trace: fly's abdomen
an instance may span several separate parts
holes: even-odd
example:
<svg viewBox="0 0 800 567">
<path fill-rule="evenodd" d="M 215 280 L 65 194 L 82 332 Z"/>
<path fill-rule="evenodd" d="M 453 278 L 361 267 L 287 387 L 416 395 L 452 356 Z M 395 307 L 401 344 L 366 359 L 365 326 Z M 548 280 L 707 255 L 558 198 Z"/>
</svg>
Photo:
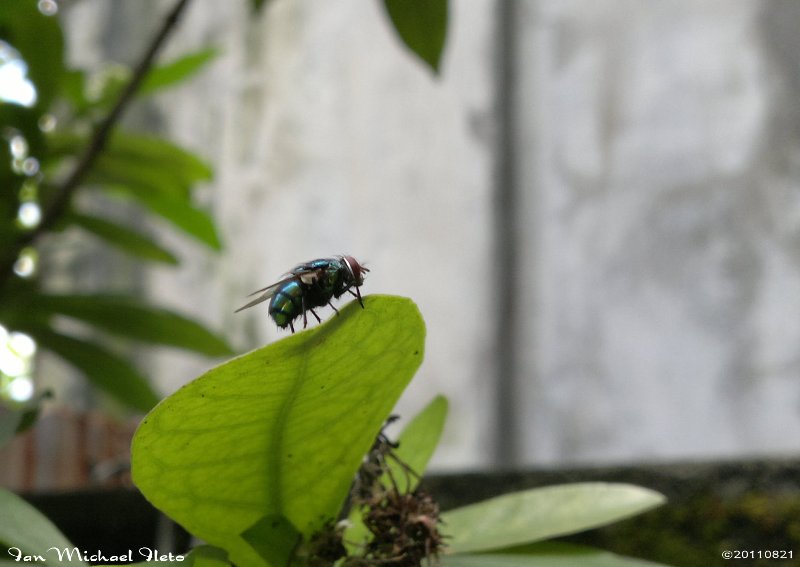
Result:
<svg viewBox="0 0 800 567">
<path fill-rule="evenodd" d="M 289 326 L 290 322 L 301 314 L 303 310 L 303 298 L 304 290 L 300 283 L 296 281 L 290 281 L 281 287 L 274 295 L 271 300 L 269 307 L 269 314 L 275 322 L 281 328 L 285 328 Z"/>
</svg>

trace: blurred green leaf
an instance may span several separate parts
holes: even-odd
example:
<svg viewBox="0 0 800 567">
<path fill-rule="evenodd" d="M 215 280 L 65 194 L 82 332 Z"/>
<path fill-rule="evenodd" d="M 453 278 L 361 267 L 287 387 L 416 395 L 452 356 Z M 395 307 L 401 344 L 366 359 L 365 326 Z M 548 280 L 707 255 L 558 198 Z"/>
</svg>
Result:
<svg viewBox="0 0 800 567">
<path fill-rule="evenodd" d="M 384 0 L 384 5 L 398 35 L 410 50 L 431 67 L 435 74 L 439 72 L 441 58 L 447 34 L 448 16 L 448 0 Z"/>
<path fill-rule="evenodd" d="M 643 512 L 663 504 L 665 500 L 661 494 L 645 488 L 631 485 L 596 482 L 551 486 L 507 494 L 442 513 L 443 530 L 451 538 L 447 540 L 449 552 L 456 553 L 492 550 L 570 534 L 605 525 Z"/>
<path fill-rule="evenodd" d="M 119 163 L 142 167 L 142 164 L 156 164 L 159 172 L 169 170 L 170 177 L 174 177 L 181 184 L 190 185 L 196 182 L 212 179 L 213 172 L 209 165 L 198 156 L 162 138 L 119 131 L 115 131 L 104 151 L 104 155 L 108 156 L 112 164 Z M 54 132 L 48 136 L 48 146 L 51 154 L 59 156 L 79 154 L 89 142 L 87 136 L 62 132 Z"/>
<path fill-rule="evenodd" d="M 73 547 L 72 543 L 39 511 L 20 497 L 7 490 L 0 488 L 0 543 L 12 547 L 16 547 L 25 555 L 40 555 L 45 557 L 46 564 L 55 563 L 62 566 L 89 566 L 84 562 L 76 559 L 70 560 L 65 556 L 63 560 L 57 561 L 58 557 L 50 548 L 64 549 Z M 25 566 L 35 564 L 31 562 L 24 562 Z"/>
<path fill-rule="evenodd" d="M 167 64 L 153 68 L 145 78 L 138 92 L 139 96 L 146 96 L 158 90 L 174 85 L 187 79 L 201 70 L 208 64 L 215 59 L 219 52 L 214 48 L 207 48 L 187 55 Z"/>
<path fill-rule="evenodd" d="M 132 448 L 132 473 L 135 484 L 152 503 L 198 537 L 227 550 L 235 564 L 253 567 L 267 564 L 242 537 L 242 533 L 268 515 L 282 515 L 306 537 L 337 516 L 354 475 L 386 417 L 423 359 L 424 324 L 417 308 L 409 299 L 387 296 L 364 297 L 365 310 L 354 300 L 320 326 L 298 333 L 234 359 L 207 372 L 163 401 L 145 418 L 136 433 Z"/>
<path fill-rule="evenodd" d="M 264 7 L 268 2 L 268 0 L 251 0 L 251 8 L 254 13 L 258 13 L 262 11 Z"/>
<path fill-rule="evenodd" d="M 193 207 L 188 201 L 165 196 L 157 196 L 131 191 L 124 187 L 111 188 L 120 190 L 123 194 L 133 198 L 154 213 L 213 250 L 218 251 L 222 249 L 222 244 L 219 239 L 212 219 L 206 211 Z"/>
<path fill-rule="evenodd" d="M 31 334 L 42 347 L 48 349 L 85 374 L 93 384 L 110 394 L 123 403 L 139 411 L 147 412 L 159 401 L 159 397 L 154 391 L 144 376 L 128 361 L 96 344 L 43 328 L 31 330 Z"/>
<path fill-rule="evenodd" d="M 233 354 L 232 350 L 226 342 L 195 321 L 167 310 L 153 307 L 126 296 L 96 295 L 42 295 L 37 298 L 37 309 L 78 319 L 109 332 L 131 339 L 181 348 L 211 356 L 221 356 Z"/>
<path fill-rule="evenodd" d="M 161 139 L 125 133 L 118 133 L 112 137 L 109 147 L 88 177 L 87 183 L 98 185 L 111 193 L 134 199 L 151 211 L 195 239 L 217 251 L 222 247 L 212 219 L 208 213 L 193 206 L 191 202 L 191 189 L 196 182 L 210 179 L 212 174 L 211 168 L 197 156 Z M 69 134 L 58 134 L 49 136 L 50 158 L 66 157 L 80 151 L 86 142 L 85 138 Z"/>
<path fill-rule="evenodd" d="M 11 152 L 10 139 L 17 135 L 23 136 L 28 147 L 28 155 L 40 159 L 44 151 L 44 143 L 41 131 L 38 125 L 39 114 L 36 110 L 19 105 L 0 101 L 0 250 L 5 250 L 16 237 L 18 233 L 15 221 L 20 204 L 19 192 L 28 176 L 14 170 L 12 163 L 14 157 Z"/>
<path fill-rule="evenodd" d="M 86 97 L 86 75 L 82 70 L 70 69 L 65 71 L 62 78 L 61 93 L 72 106 L 77 115 L 83 114 L 90 104 Z"/>
<path fill-rule="evenodd" d="M 0 5 L 0 38 L 17 50 L 27 66 L 27 76 L 36 88 L 37 101 L 35 107 L 41 113 L 48 109 L 59 87 L 63 72 L 63 35 L 56 16 L 45 16 L 37 8 L 37 3 L 30 0 L 1 0 Z"/>
<path fill-rule="evenodd" d="M 412 420 L 407 424 L 399 438 L 399 446 L 395 451 L 398 457 L 415 472 L 419 475 L 414 481 L 408 491 L 415 489 L 438 445 L 445 423 L 448 411 L 448 400 L 442 395 L 436 397 Z M 405 473 L 402 467 L 390 459 L 389 464 L 395 479 L 404 478 Z"/>
<path fill-rule="evenodd" d="M 142 259 L 174 265 L 179 263 L 175 255 L 143 235 L 120 225 L 97 217 L 71 212 L 65 220 L 74 224 L 102 239 L 111 245 L 127 253 Z"/>
<path fill-rule="evenodd" d="M 91 171 L 86 177 L 86 183 L 103 185 L 128 187 L 132 192 L 152 196 L 165 195 L 175 199 L 189 200 L 190 196 L 191 183 L 181 178 L 177 172 L 164 164 L 143 162 L 112 154 L 104 153 L 97 160 Z"/>
<path fill-rule="evenodd" d="M 184 149 L 161 138 L 127 132 L 117 131 L 111 138 L 106 153 L 118 158 L 134 161 L 139 163 L 158 164 L 164 168 L 171 168 L 176 175 L 185 183 L 192 183 L 211 179 L 213 175 L 212 169 L 206 162 L 196 155 Z"/>
<path fill-rule="evenodd" d="M 39 124 L 40 114 L 35 110 L 18 104 L 6 102 L 0 102 L 0 125 L 3 129 L 3 135 L 0 139 L 0 143 L 5 144 L 9 141 L 4 137 L 11 133 L 7 129 L 17 130 L 24 137 L 28 147 L 28 154 L 40 159 L 45 150 L 45 142 Z M 3 163 L 3 167 L 8 167 L 8 163 Z"/>
</svg>

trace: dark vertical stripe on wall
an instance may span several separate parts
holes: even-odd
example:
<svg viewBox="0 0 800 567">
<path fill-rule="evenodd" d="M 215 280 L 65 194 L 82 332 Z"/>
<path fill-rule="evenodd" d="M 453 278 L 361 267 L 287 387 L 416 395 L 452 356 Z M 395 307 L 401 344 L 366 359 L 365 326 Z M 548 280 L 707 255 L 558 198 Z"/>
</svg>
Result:
<svg viewBox="0 0 800 567">
<path fill-rule="evenodd" d="M 495 324 L 497 368 L 495 397 L 496 435 L 493 458 L 496 467 L 506 468 L 519 463 L 519 429 L 518 408 L 515 402 L 515 379 L 517 362 L 515 337 L 518 326 L 518 275 L 515 268 L 519 265 L 517 201 L 517 167 L 515 150 L 516 126 L 515 98 L 517 65 L 516 56 L 516 18 L 518 13 L 517 0 L 499 0 L 497 6 L 495 71 L 496 89 L 496 107 L 498 128 L 495 167 L 495 202 L 494 295 L 497 305 Z"/>
</svg>

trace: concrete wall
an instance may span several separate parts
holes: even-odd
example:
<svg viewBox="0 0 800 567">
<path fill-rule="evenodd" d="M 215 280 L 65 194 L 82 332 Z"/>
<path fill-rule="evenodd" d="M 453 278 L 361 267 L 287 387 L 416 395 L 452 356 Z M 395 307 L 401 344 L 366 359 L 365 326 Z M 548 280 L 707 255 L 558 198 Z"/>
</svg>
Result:
<svg viewBox="0 0 800 567">
<path fill-rule="evenodd" d="M 800 450 L 800 314 L 798 150 L 798 9 L 793 2 L 711 1 L 515 1 L 509 19 L 497 22 L 497 1 L 455 1 L 441 78 L 435 78 L 402 49 L 376 2 L 273 0 L 260 17 L 251 16 L 245 3 L 196 0 L 169 50 L 172 55 L 214 43 L 224 52 L 208 73 L 157 101 L 167 132 L 210 159 L 218 174 L 203 196 L 221 225 L 227 251 L 220 258 L 167 233 L 163 237 L 186 252 L 182 269 L 153 271 L 148 285 L 153 297 L 228 330 L 241 348 L 254 347 L 279 336 L 263 309 L 232 315 L 247 293 L 270 282 L 298 261 L 347 251 L 370 264 L 364 292 L 405 294 L 418 302 L 429 327 L 426 360 L 399 409 L 409 417 L 438 392 L 451 398 L 451 418 L 436 466 L 458 467 L 770 454 Z M 171 391 L 203 370 L 209 363 L 166 353 L 151 364 L 163 391 Z M 496 274 L 498 232 L 510 228 L 516 246 L 509 273 Z M 517 200 L 513 210 L 494 214 L 498 179 L 506 179 Z M 513 318 L 497 323 L 506 278 L 514 281 Z M 498 30 L 511 35 L 513 58 L 497 61 Z M 498 121 L 497 100 L 511 100 L 510 122 Z M 498 439 L 511 440 L 503 462 L 492 462 Z M 496 83 L 502 64 L 510 65 L 514 81 Z M 153 2 L 138 27 L 169 5 Z M 513 141 L 511 161 L 498 152 L 502 139 Z"/>
<path fill-rule="evenodd" d="M 536 143 L 521 145 L 520 185 L 525 223 L 520 279 L 528 284 L 525 322 L 520 327 L 519 413 L 525 425 L 520 444 L 526 462 L 683 458 L 795 452 L 800 448 L 800 280 L 797 100 L 798 41 L 794 33 L 800 20 L 797 4 L 789 2 L 521 2 L 519 130 Z"/>
</svg>

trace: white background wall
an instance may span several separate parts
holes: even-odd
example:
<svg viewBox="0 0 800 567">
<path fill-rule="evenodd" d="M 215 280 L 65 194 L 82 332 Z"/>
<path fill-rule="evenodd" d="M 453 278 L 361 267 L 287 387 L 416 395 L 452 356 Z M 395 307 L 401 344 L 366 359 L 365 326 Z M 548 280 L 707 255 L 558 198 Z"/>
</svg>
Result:
<svg viewBox="0 0 800 567">
<path fill-rule="evenodd" d="M 793 44 L 800 13 L 793 3 L 720 0 L 658 2 L 517 0 L 511 26 L 498 26 L 496 1 L 452 1 L 451 24 L 441 77 L 436 78 L 408 55 L 392 33 L 377 1 L 273 0 L 261 16 L 252 17 L 245 2 L 195 1 L 167 53 L 173 56 L 214 43 L 224 52 L 206 74 L 157 100 L 164 130 L 214 163 L 216 178 L 203 195 L 220 225 L 227 250 L 219 258 L 165 231 L 163 239 L 185 252 L 181 269 L 152 271 L 147 286 L 154 298 L 226 330 L 240 348 L 255 347 L 280 336 L 262 309 L 232 315 L 247 293 L 267 284 L 298 261 L 348 251 L 372 268 L 364 292 L 409 295 L 419 304 L 428 326 L 426 361 L 398 410 L 408 418 L 439 392 L 451 398 L 451 418 L 435 466 L 449 468 L 779 454 L 800 450 L 800 254 L 797 247 L 800 210 L 797 102 L 799 52 Z M 503 132 L 497 119 L 498 29 L 512 32 L 516 48 L 513 120 L 516 208 L 511 220 L 520 250 L 510 274 L 496 274 L 494 201 L 499 170 L 506 162 L 496 149 Z M 74 27 L 100 11 L 144 42 L 169 2 L 142 2 L 133 7 L 93 0 L 77 4 L 69 16 Z M 496 339 L 501 276 L 515 279 L 520 293 L 514 297 L 510 374 L 499 378 Z M 165 393 L 202 372 L 210 363 L 165 352 L 150 365 Z M 497 381 L 512 381 L 512 396 L 499 405 L 517 425 L 512 432 L 497 429 Z M 491 461 L 498 436 L 509 436 L 519 452 L 500 463 Z"/>
</svg>

